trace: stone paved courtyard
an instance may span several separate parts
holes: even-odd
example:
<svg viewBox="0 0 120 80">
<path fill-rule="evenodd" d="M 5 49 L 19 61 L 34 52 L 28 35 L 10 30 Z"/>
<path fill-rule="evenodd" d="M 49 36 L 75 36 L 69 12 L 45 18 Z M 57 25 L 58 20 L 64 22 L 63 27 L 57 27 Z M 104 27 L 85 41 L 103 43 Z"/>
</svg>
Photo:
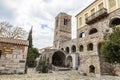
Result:
<svg viewBox="0 0 120 80">
<path fill-rule="evenodd" d="M 41 74 L 36 73 L 33 69 L 30 69 L 28 73 L 29 74 L 21 75 L 16 75 L 18 74 L 10 75 L 0 75 L 0 80 L 120 80 L 120 77 L 110 76 L 102 76 L 99 78 L 94 77 L 82 76 L 79 74 L 78 73 L 78 72 L 74 70 L 68 71 L 54 71 L 53 73 L 49 73 L 45 74 L 47 73 L 42 74 L 40 73 Z"/>
</svg>

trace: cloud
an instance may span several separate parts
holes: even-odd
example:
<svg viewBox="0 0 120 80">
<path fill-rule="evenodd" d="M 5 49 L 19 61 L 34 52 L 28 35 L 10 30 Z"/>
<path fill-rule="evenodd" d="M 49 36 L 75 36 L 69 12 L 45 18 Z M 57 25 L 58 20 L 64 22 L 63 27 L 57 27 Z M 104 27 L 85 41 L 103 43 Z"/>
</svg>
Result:
<svg viewBox="0 0 120 80">
<path fill-rule="evenodd" d="M 78 13 L 89 4 L 95 0 L 81 0 L 83 1 L 77 0 L 44 0 L 0 0 L 0 10 L 1 8 L 0 15 L 0 21 L 4 20 L 8 21 L 12 24 L 16 26 L 19 26 L 23 28 L 24 28 L 28 33 L 32 25 L 33 27 L 33 45 L 38 48 L 41 48 L 46 47 L 53 44 L 54 29 L 55 19 L 56 15 L 60 12 L 65 12 L 72 16 L 72 37 L 75 38 L 76 38 L 76 20 L 74 16 Z"/>
</svg>

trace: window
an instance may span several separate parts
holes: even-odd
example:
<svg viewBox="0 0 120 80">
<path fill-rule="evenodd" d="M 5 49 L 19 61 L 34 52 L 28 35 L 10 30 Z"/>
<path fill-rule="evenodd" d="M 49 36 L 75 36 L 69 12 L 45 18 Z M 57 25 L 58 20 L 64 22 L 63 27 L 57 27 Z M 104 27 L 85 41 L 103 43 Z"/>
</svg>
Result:
<svg viewBox="0 0 120 80">
<path fill-rule="evenodd" d="M 114 27 L 118 25 L 120 25 L 120 18 L 115 18 L 111 20 L 110 23 L 110 27 Z"/>
<path fill-rule="evenodd" d="M 88 17 L 88 13 L 86 13 L 85 16 L 86 19 Z"/>
<path fill-rule="evenodd" d="M 69 47 L 66 47 L 66 52 L 69 53 Z"/>
<path fill-rule="evenodd" d="M 103 3 L 102 3 L 98 5 L 99 10 L 103 8 Z"/>
<path fill-rule="evenodd" d="M 56 21 L 56 27 L 58 27 L 58 18 Z"/>
<path fill-rule="evenodd" d="M 85 33 L 83 31 L 79 36 L 79 38 L 84 38 L 85 37 Z"/>
<path fill-rule="evenodd" d="M 79 21 L 79 25 L 82 25 L 82 18 L 80 16 Z"/>
<path fill-rule="evenodd" d="M 79 50 L 81 53 L 83 50 L 83 45 L 80 45 Z"/>
<path fill-rule="evenodd" d="M 76 52 L 76 46 L 74 44 L 72 47 L 72 52 Z"/>
<path fill-rule="evenodd" d="M 89 72 L 91 73 L 95 73 L 95 67 L 92 65 L 90 65 L 89 68 Z"/>
<path fill-rule="evenodd" d="M 64 50 L 62 47 L 61 50 Z"/>
<path fill-rule="evenodd" d="M 67 25 L 68 24 L 68 20 L 66 19 L 64 19 L 64 25 Z"/>
<path fill-rule="evenodd" d="M 89 35 L 93 34 L 98 32 L 96 28 L 92 28 L 89 32 Z"/>
<path fill-rule="evenodd" d="M 1 59 L 2 52 L 0 49 L 0 57 Z"/>
<path fill-rule="evenodd" d="M 109 0 L 109 4 L 110 8 L 111 8 L 115 6 L 116 6 L 116 0 Z"/>
<path fill-rule="evenodd" d="M 91 11 L 91 15 L 95 13 L 95 9 L 94 7 Z"/>
<path fill-rule="evenodd" d="M 93 49 L 93 44 L 91 43 L 90 42 L 87 46 L 87 50 L 90 51 L 94 50 Z"/>
</svg>

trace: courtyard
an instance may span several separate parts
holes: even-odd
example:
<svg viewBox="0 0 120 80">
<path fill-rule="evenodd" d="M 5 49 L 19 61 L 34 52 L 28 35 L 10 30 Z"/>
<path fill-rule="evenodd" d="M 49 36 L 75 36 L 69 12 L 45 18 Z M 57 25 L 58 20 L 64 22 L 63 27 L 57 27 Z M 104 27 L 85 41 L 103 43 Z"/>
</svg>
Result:
<svg viewBox="0 0 120 80">
<path fill-rule="evenodd" d="M 0 80 L 120 80 L 120 77 L 112 76 L 106 76 L 108 75 L 99 77 L 98 75 L 98 77 L 92 76 L 94 77 L 87 76 L 83 76 L 79 74 L 76 70 L 62 71 L 54 71 L 51 73 L 38 73 L 34 71 L 36 70 L 32 69 L 29 69 L 27 74 L 23 74 L 19 75 L 18 74 L 6 75 L 0 75 Z"/>
</svg>

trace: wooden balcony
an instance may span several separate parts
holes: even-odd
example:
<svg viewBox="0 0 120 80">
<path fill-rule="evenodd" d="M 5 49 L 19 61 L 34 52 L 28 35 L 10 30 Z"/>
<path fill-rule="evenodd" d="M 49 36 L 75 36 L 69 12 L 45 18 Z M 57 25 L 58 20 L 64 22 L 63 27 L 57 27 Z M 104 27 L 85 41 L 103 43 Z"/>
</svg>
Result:
<svg viewBox="0 0 120 80">
<path fill-rule="evenodd" d="M 85 19 L 86 20 L 86 24 L 91 24 L 107 16 L 108 15 L 107 10 L 106 8 L 103 8 L 101 9 L 95 13 Z"/>
</svg>

